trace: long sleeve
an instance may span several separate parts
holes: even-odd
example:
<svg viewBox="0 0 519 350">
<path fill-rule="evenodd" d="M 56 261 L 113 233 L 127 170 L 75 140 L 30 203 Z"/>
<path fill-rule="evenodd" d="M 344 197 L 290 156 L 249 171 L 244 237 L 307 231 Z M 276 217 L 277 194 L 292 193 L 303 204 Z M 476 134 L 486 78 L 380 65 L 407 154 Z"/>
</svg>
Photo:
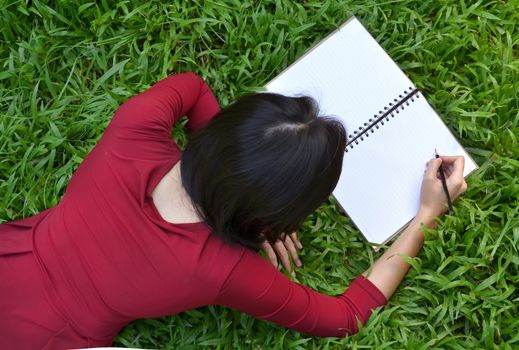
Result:
<svg viewBox="0 0 519 350">
<path fill-rule="evenodd" d="M 291 281 L 268 262 L 251 251 L 246 251 L 222 287 L 214 303 L 227 306 L 249 314 L 257 318 L 271 321 L 279 325 L 311 335 L 323 337 L 341 337 L 358 332 L 358 319 L 364 324 L 371 314 L 372 310 L 388 303 L 382 293 L 368 280 L 361 276 L 357 277 L 345 292 L 335 298 L 317 292 L 305 286 Z"/>
<path fill-rule="evenodd" d="M 160 81 L 145 91 L 125 102 L 116 112 L 111 123 L 111 127 L 119 127 L 130 128 L 142 134 L 143 130 L 148 130 L 169 135 L 175 122 L 184 115 L 188 116 L 187 130 L 191 132 L 196 131 L 205 126 L 210 119 L 220 111 L 219 104 L 207 84 L 195 74 L 190 72 L 170 76 Z"/>
<path fill-rule="evenodd" d="M 98 144 L 82 163 L 77 173 L 88 172 L 90 178 L 105 182 L 107 178 L 116 176 L 126 183 L 132 197 L 138 197 L 143 204 L 146 196 L 150 196 L 156 185 L 182 156 L 181 150 L 172 138 L 171 134 L 174 123 L 184 115 L 188 117 L 187 128 L 189 132 L 194 132 L 205 126 L 220 110 L 219 104 L 207 84 L 199 77 L 192 73 L 182 73 L 167 77 L 143 92 L 129 99 L 118 108 Z M 106 173 L 100 172 L 101 164 L 109 166 Z M 69 188 L 74 186 L 78 176 L 69 183 Z M 83 182 L 79 186 L 84 186 Z"/>
</svg>

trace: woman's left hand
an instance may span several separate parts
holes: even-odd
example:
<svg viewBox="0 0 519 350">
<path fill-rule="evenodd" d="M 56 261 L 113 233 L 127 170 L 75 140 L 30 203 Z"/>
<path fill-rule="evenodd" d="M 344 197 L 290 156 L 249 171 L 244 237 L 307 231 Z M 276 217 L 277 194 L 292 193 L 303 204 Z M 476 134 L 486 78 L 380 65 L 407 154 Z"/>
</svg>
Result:
<svg viewBox="0 0 519 350">
<path fill-rule="evenodd" d="M 297 274 L 292 269 L 289 256 L 289 254 L 297 267 L 301 267 L 302 264 L 298 256 L 297 249 L 302 249 L 303 247 L 297 236 L 297 232 L 293 232 L 290 234 L 285 235 L 284 239 L 279 239 L 272 245 L 266 239 L 262 245 L 262 249 L 267 255 L 269 260 L 274 266 L 278 267 L 278 258 L 280 259 L 283 266 L 288 272 L 294 276 Z"/>
</svg>

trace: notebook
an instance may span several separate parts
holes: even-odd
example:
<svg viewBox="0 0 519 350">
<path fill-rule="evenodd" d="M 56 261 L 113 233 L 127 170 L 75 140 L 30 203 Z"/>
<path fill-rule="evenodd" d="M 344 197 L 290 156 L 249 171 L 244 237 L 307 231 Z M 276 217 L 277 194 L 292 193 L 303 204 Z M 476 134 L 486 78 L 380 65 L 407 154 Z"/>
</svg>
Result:
<svg viewBox="0 0 519 350">
<path fill-rule="evenodd" d="M 419 207 L 420 190 L 426 162 L 433 157 L 435 148 L 440 155 L 463 155 L 465 159 L 464 175 L 467 176 L 478 167 L 433 109 L 422 94 L 356 18 L 352 17 L 345 23 L 266 85 L 267 91 L 291 96 L 310 95 L 316 99 L 320 107 L 321 115 L 332 116 L 342 121 L 348 134 L 348 138 L 341 176 L 332 194 L 341 207 L 368 241 L 377 244 L 385 243 L 402 230 L 415 216 Z"/>
</svg>

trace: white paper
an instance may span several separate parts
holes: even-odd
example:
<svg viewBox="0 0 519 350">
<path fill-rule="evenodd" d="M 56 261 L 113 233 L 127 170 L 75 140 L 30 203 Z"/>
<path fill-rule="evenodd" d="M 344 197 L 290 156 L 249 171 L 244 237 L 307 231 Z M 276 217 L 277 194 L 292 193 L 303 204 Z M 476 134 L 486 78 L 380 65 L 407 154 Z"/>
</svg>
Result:
<svg viewBox="0 0 519 350">
<path fill-rule="evenodd" d="M 304 94 L 314 97 L 319 104 L 322 115 L 333 115 L 342 119 L 349 135 L 400 94 L 414 87 L 412 83 L 386 53 L 371 36 L 358 20 L 354 19 L 340 29 L 267 85 L 267 90 L 291 96 Z"/>
<path fill-rule="evenodd" d="M 345 154 L 341 176 L 333 195 L 369 242 L 384 243 L 414 217 L 418 209 L 420 188 L 426 161 L 433 157 L 435 147 L 441 155 L 465 155 L 465 175 L 478 168 L 422 95 L 418 93 L 417 98 L 391 117 Z M 351 138 L 357 130 L 397 98 L 415 87 L 412 83 L 361 24 L 354 17 L 346 25 L 322 42 L 267 85 L 267 90 L 292 96 L 304 94 L 312 96 L 318 101 L 322 115 L 332 115 L 341 120 Z"/>
<path fill-rule="evenodd" d="M 475 164 L 439 118 L 422 95 L 417 98 L 397 114 L 396 113 L 381 125 L 345 154 L 341 176 L 333 194 L 360 230 L 370 242 L 383 243 L 416 215 L 419 206 L 420 190 L 426 162 L 434 157 L 435 148 L 442 155 L 463 155 L 465 159 L 465 176 L 477 168 Z"/>
</svg>

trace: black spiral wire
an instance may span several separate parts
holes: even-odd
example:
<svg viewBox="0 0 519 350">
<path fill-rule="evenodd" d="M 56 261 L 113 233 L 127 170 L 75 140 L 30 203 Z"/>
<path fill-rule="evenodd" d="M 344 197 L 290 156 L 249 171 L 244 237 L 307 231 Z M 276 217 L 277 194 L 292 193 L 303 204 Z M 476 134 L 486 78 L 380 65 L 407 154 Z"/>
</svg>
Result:
<svg viewBox="0 0 519 350">
<path fill-rule="evenodd" d="M 419 98 L 418 89 L 413 89 L 411 86 L 408 90 L 404 90 L 403 94 L 399 94 L 398 98 L 394 98 L 392 102 L 387 105 L 381 110 L 356 130 L 352 133 L 348 135 L 348 141 L 346 145 L 346 152 L 352 149 L 371 134 L 382 125 L 384 125 L 384 122 L 388 122 L 390 118 L 394 118 L 396 114 L 398 114 L 408 106 L 410 105 L 410 102 L 414 102 L 415 98 Z"/>
</svg>

